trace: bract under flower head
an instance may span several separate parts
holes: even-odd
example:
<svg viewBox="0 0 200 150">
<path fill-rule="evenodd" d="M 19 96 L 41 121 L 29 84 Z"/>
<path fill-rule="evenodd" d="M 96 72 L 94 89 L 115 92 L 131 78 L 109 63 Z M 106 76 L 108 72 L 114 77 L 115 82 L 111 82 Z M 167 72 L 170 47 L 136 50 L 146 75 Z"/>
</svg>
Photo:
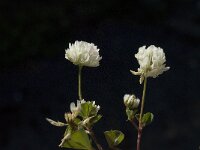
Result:
<svg viewBox="0 0 200 150">
<path fill-rule="evenodd" d="M 68 49 L 66 49 L 65 58 L 72 62 L 73 64 L 81 66 L 95 67 L 99 66 L 99 61 L 103 58 L 99 56 L 99 49 L 92 43 L 90 43 L 82 41 L 75 41 L 75 43 L 73 44 L 70 43 Z"/>
<path fill-rule="evenodd" d="M 165 59 L 165 54 L 162 48 L 158 47 L 156 47 L 153 45 L 152 45 L 147 48 L 145 47 L 147 46 L 140 47 L 137 54 L 135 54 L 135 56 L 137 59 L 140 66 L 140 68 L 138 68 L 138 71 L 132 71 L 131 69 L 131 73 L 132 73 L 135 75 L 140 75 L 140 83 L 142 83 L 145 77 L 151 77 L 155 78 L 159 75 L 163 73 L 165 71 L 169 70 L 170 67 L 165 67 L 166 57 Z"/>
</svg>

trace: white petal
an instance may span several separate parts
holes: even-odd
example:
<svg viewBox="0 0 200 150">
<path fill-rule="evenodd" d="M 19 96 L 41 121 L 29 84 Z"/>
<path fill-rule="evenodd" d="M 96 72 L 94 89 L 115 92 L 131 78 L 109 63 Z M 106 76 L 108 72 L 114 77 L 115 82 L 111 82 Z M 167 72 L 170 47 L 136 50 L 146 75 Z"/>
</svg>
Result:
<svg viewBox="0 0 200 150">
<path fill-rule="evenodd" d="M 71 103 L 70 104 L 70 111 L 73 112 L 76 110 L 76 107 L 74 102 L 73 102 Z"/>
</svg>

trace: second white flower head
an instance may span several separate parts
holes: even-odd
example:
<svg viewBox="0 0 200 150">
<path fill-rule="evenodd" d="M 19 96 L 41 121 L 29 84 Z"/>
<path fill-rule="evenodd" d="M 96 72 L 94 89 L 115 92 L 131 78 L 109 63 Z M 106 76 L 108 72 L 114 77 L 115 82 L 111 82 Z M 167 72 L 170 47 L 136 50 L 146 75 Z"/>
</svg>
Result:
<svg viewBox="0 0 200 150">
<path fill-rule="evenodd" d="M 166 67 L 165 64 L 166 61 L 165 54 L 162 48 L 158 47 L 156 47 L 153 45 L 152 45 L 147 48 L 145 47 L 147 46 L 140 47 L 137 54 L 135 54 L 135 56 L 137 59 L 140 66 L 140 67 L 137 72 L 133 71 L 130 71 L 135 75 L 140 75 L 140 83 L 142 83 L 144 79 L 144 77 L 151 77 L 155 78 L 159 75 L 163 73 L 165 71 L 169 70 L 170 67 Z"/>
<path fill-rule="evenodd" d="M 99 49 L 92 43 L 90 43 L 82 41 L 75 41 L 75 43 L 73 44 L 70 43 L 68 49 L 66 49 L 65 58 L 72 62 L 73 64 L 81 66 L 95 67 L 99 66 L 99 62 L 102 58 L 103 57 L 99 56 Z"/>
</svg>

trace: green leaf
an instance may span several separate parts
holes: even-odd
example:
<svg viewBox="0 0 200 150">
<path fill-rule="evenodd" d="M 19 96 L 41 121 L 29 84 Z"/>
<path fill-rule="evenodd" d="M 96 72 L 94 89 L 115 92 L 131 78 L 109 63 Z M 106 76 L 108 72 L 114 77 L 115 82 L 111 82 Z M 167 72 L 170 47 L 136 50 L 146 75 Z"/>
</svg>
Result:
<svg viewBox="0 0 200 150">
<path fill-rule="evenodd" d="M 61 144 L 58 146 L 62 147 L 67 148 L 77 149 L 92 150 L 92 146 L 88 136 L 86 132 L 84 131 L 86 130 L 81 129 L 76 131 L 72 133 L 71 133 L 67 131 L 66 132 L 65 136 L 62 140 Z"/>
<path fill-rule="evenodd" d="M 148 112 L 144 114 L 142 118 L 142 122 L 143 126 L 145 126 L 149 124 L 153 121 L 154 115 L 152 113 Z"/>
<path fill-rule="evenodd" d="M 87 116 L 89 116 L 90 107 L 89 106 L 87 102 L 82 104 L 81 105 L 81 111 L 79 115 L 83 118 L 87 118 Z"/>
<path fill-rule="evenodd" d="M 97 105 L 93 104 L 93 101 L 89 102 L 91 101 L 87 101 L 87 102 L 81 104 L 81 111 L 79 115 L 84 119 L 88 118 L 89 117 L 97 115 L 98 109 L 97 110 Z"/>
<path fill-rule="evenodd" d="M 113 148 L 120 144 L 123 140 L 124 139 L 124 135 L 121 131 L 115 130 L 111 130 L 109 131 L 105 131 L 104 134 L 108 144 L 110 148 Z"/>
</svg>

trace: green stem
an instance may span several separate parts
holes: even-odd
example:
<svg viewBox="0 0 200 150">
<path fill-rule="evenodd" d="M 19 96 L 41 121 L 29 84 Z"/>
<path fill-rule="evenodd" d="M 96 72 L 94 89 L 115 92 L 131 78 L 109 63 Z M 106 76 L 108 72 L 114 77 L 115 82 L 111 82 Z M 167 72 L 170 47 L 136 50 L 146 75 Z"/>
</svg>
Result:
<svg viewBox="0 0 200 150">
<path fill-rule="evenodd" d="M 81 83 L 81 78 L 82 70 L 82 66 L 79 66 L 78 71 L 78 92 L 79 100 L 82 100 L 82 96 Z"/>
<path fill-rule="evenodd" d="M 142 128 L 143 130 L 142 123 L 142 119 L 144 108 L 145 98 L 147 83 L 147 78 L 145 78 L 144 81 L 143 92 L 141 106 L 139 120 L 139 127 L 138 131 L 137 146 L 137 150 L 140 150 L 140 146 L 142 133 Z"/>
<path fill-rule="evenodd" d="M 146 89 L 147 85 L 147 78 L 145 78 L 144 81 L 143 92 L 141 105 L 140 116 L 139 121 L 141 127 L 143 113 L 145 100 Z"/>
</svg>

